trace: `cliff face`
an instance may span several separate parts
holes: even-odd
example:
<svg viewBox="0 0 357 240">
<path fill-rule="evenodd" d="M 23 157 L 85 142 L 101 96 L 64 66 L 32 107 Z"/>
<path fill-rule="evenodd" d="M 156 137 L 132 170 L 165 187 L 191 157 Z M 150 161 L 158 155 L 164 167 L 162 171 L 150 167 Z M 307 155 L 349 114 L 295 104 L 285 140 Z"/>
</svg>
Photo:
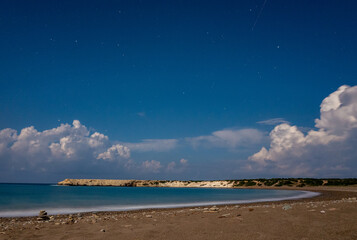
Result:
<svg viewBox="0 0 357 240">
<path fill-rule="evenodd" d="M 204 187 L 215 188 L 213 187 L 222 188 L 229 188 L 233 187 L 233 181 L 167 181 L 145 180 L 117 180 L 95 179 L 66 179 L 58 183 L 58 185 L 77 186 L 109 186 L 132 187 Z"/>
</svg>

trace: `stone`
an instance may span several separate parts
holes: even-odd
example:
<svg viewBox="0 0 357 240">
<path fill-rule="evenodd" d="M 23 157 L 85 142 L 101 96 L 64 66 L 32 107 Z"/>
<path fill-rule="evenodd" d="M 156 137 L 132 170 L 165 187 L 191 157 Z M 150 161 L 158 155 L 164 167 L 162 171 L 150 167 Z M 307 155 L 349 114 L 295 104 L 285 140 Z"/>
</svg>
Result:
<svg viewBox="0 0 357 240">
<path fill-rule="evenodd" d="M 148 218 L 152 218 L 152 215 L 147 215 L 144 217 Z"/>
<path fill-rule="evenodd" d="M 292 208 L 292 206 L 288 204 L 286 204 L 281 208 L 284 210 L 288 210 Z"/>
<path fill-rule="evenodd" d="M 320 211 L 321 214 L 325 214 L 325 211 L 323 210 Z"/>
<path fill-rule="evenodd" d="M 47 215 L 47 212 L 45 210 L 41 210 L 39 213 L 39 218 L 38 216 L 37 221 L 46 221 L 50 219 Z"/>
<path fill-rule="evenodd" d="M 218 211 L 220 209 L 215 206 L 214 206 L 210 208 L 209 207 L 209 211 Z"/>
<path fill-rule="evenodd" d="M 102 232 L 103 232 L 107 231 L 104 229 L 99 230 Z"/>
<path fill-rule="evenodd" d="M 42 216 L 47 216 L 47 212 L 45 210 L 41 210 L 39 213 L 40 218 Z"/>
</svg>

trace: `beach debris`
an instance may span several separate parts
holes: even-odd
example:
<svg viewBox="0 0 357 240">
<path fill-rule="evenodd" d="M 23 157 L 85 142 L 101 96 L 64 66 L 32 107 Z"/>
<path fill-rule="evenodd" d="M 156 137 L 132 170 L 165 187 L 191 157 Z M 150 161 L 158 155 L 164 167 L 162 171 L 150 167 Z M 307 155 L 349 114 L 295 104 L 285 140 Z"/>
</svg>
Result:
<svg viewBox="0 0 357 240">
<path fill-rule="evenodd" d="M 52 222 L 55 220 L 54 216 L 50 216 L 49 221 Z"/>
<path fill-rule="evenodd" d="M 219 218 L 226 218 L 231 215 L 229 214 L 231 213 L 226 213 L 228 214 L 224 214 L 218 217 Z"/>
<path fill-rule="evenodd" d="M 292 206 L 288 204 L 286 204 L 281 208 L 284 210 L 288 210 L 292 208 Z"/>
<path fill-rule="evenodd" d="M 39 213 L 39 215 L 37 219 L 39 221 L 46 221 L 50 219 L 47 215 L 47 212 L 45 210 L 41 210 Z"/>
<path fill-rule="evenodd" d="M 152 215 L 147 215 L 144 217 L 148 218 L 152 218 Z"/>
<path fill-rule="evenodd" d="M 321 214 L 325 214 L 325 211 L 323 210 L 320 211 Z"/>
<path fill-rule="evenodd" d="M 99 230 L 102 232 L 106 232 L 106 230 L 104 229 Z"/>
</svg>

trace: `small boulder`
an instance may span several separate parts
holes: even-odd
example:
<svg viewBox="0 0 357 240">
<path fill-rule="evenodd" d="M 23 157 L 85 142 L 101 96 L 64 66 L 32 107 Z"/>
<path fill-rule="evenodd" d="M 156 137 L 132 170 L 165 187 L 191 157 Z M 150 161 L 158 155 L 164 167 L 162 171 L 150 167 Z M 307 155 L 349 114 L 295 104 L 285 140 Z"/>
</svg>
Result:
<svg viewBox="0 0 357 240">
<path fill-rule="evenodd" d="M 39 221 L 46 221 L 50 219 L 47 215 L 47 212 L 45 210 L 41 210 L 39 213 L 39 215 L 37 219 Z"/>
<path fill-rule="evenodd" d="M 214 206 L 210 208 L 209 207 L 209 211 L 218 211 L 220 209 L 215 206 Z"/>
<path fill-rule="evenodd" d="M 292 208 L 292 206 L 288 204 L 286 204 L 281 208 L 284 210 L 288 210 Z"/>
</svg>

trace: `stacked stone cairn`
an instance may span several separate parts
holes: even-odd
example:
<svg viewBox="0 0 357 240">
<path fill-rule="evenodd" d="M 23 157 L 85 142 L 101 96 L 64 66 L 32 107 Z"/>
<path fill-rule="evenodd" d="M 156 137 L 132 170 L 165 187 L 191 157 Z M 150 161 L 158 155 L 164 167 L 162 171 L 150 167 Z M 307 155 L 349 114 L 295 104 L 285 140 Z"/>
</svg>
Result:
<svg viewBox="0 0 357 240">
<path fill-rule="evenodd" d="M 39 213 L 39 215 L 37 219 L 39 221 L 46 221 L 50 219 L 48 216 L 46 211 L 45 210 L 41 210 Z"/>
</svg>

